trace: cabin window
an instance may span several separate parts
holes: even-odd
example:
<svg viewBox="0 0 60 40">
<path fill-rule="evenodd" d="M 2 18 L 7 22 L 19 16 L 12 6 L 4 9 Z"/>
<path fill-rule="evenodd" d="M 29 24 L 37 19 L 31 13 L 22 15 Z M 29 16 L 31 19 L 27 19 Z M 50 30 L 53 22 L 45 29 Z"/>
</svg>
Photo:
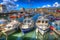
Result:
<svg viewBox="0 0 60 40">
<path fill-rule="evenodd" d="M 30 20 L 28 20 L 28 23 L 30 23 Z"/>
<path fill-rule="evenodd" d="M 11 28 L 11 26 L 8 26 L 8 28 Z"/>
<path fill-rule="evenodd" d="M 45 23 L 48 23 L 48 21 L 45 21 Z"/>
<path fill-rule="evenodd" d="M 44 21 L 41 22 L 44 23 Z"/>
<path fill-rule="evenodd" d="M 57 26 L 58 26 L 58 24 L 54 24 Z"/>
<path fill-rule="evenodd" d="M 19 12 L 22 14 L 24 12 Z"/>
<path fill-rule="evenodd" d="M 42 21 L 38 20 L 37 23 L 40 23 Z"/>
<path fill-rule="evenodd" d="M 26 23 L 26 20 L 23 22 Z"/>
</svg>

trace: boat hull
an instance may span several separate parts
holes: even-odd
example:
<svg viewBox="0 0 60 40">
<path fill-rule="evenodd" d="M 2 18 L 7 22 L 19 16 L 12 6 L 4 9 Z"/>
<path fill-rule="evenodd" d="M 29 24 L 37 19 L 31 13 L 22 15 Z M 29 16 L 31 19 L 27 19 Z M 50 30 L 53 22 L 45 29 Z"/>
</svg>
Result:
<svg viewBox="0 0 60 40">
<path fill-rule="evenodd" d="M 3 30 L 3 33 L 4 31 L 7 35 L 11 35 L 12 34 L 18 30 L 17 28 L 12 28 L 14 29 Z"/>
<path fill-rule="evenodd" d="M 27 33 L 33 30 L 35 28 L 33 27 L 25 29 L 22 28 L 21 30 L 23 33 Z"/>
</svg>

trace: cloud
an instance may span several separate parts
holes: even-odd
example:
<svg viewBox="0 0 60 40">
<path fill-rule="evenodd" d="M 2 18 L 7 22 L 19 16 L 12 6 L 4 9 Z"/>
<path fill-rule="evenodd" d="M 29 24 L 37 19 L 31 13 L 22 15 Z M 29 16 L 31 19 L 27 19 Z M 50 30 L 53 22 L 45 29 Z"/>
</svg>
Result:
<svg viewBox="0 0 60 40">
<path fill-rule="evenodd" d="M 0 3 L 0 4 L 4 4 L 2 3 Z"/>
<path fill-rule="evenodd" d="M 51 5 L 47 5 L 47 7 L 51 7 Z"/>
<path fill-rule="evenodd" d="M 45 8 L 46 6 L 47 5 L 43 5 L 42 8 Z"/>
<path fill-rule="evenodd" d="M 17 4 L 16 6 L 18 7 L 20 5 Z"/>
<path fill-rule="evenodd" d="M 49 7 L 60 7 L 60 4 L 57 2 L 56 2 L 52 5 L 54 6 L 48 5 L 50 4 L 46 5 L 43 5 L 42 8 Z"/>
<path fill-rule="evenodd" d="M 16 2 L 19 0 L 14 0 Z"/>
<path fill-rule="evenodd" d="M 44 8 L 53 7 L 51 5 L 47 4 L 48 5 L 43 5 L 42 8 Z"/>
<path fill-rule="evenodd" d="M 2 0 L 5 1 L 9 1 L 7 0 Z"/>
<path fill-rule="evenodd" d="M 43 4 L 42 8 L 51 7 L 60 7 L 60 4 L 57 2 L 56 2 L 52 5 L 54 6 L 48 5 L 50 4 L 44 5 Z"/>
<path fill-rule="evenodd" d="M 9 10 L 16 10 L 19 5 L 14 3 L 18 0 L 13 0 L 15 1 L 11 0 L 2 0 L 4 1 L 0 3 L 1 4 L 6 5 L 7 9 L 7 10 L 11 11 Z"/>
<path fill-rule="evenodd" d="M 53 5 L 53 7 L 59 7 L 60 5 L 58 2 L 55 2 Z"/>
</svg>

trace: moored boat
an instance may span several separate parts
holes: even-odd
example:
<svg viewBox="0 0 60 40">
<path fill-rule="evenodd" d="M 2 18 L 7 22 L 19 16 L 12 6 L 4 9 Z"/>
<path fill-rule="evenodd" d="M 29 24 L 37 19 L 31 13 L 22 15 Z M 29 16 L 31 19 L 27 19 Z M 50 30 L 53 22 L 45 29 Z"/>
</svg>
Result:
<svg viewBox="0 0 60 40">
<path fill-rule="evenodd" d="M 4 32 L 8 35 L 9 35 L 17 31 L 18 30 L 19 22 L 15 20 L 12 20 L 11 22 L 6 25 L 3 31 Z"/>
<path fill-rule="evenodd" d="M 34 23 L 32 19 L 33 18 L 30 18 L 26 17 L 23 21 L 23 23 L 21 29 L 23 33 L 27 33 L 31 31 L 34 27 Z"/>
</svg>

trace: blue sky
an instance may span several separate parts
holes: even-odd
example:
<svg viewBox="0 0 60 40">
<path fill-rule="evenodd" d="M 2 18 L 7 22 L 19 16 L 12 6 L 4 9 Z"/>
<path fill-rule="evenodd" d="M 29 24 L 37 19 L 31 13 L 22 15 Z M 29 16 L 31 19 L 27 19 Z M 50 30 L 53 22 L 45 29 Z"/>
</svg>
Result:
<svg viewBox="0 0 60 40">
<path fill-rule="evenodd" d="M 57 5 L 57 7 L 60 6 L 60 0 L 0 0 L 0 4 L 5 4 L 5 5 L 9 5 L 9 7 L 8 8 L 11 7 L 15 9 L 16 8 L 16 9 L 20 9 L 21 7 L 24 7 L 24 8 L 41 8 L 41 7 L 54 7 L 56 3 Z M 13 7 L 12 5 L 14 5 Z M 14 8 L 14 7 L 16 7 Z"/>
</svg>

